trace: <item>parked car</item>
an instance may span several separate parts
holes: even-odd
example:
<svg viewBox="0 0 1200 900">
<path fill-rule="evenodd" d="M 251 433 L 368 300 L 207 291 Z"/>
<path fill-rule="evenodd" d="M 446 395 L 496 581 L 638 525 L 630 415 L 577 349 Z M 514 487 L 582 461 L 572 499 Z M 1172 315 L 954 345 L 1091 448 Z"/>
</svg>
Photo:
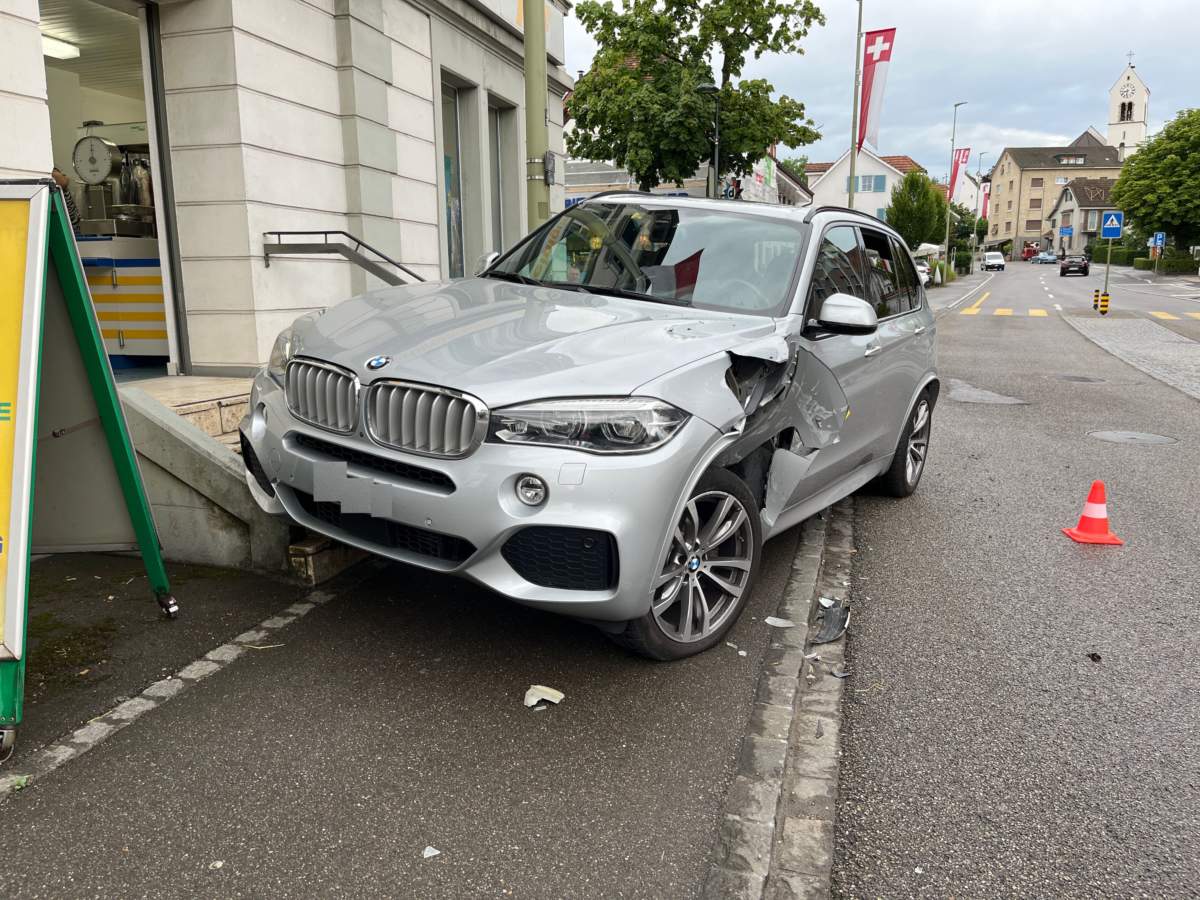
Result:
<svg viewBox="0 0 1200 900">
<path fill-rule="evenodd" d="M 922 259 L 916 259 L 914 262 L 917 273 L 923 286 L 928 284 L 931 276 L 929 264 Z"/>
<path fill-rule="evenodd" d="M 1058 257 L 1054 252 L 1048 251 L 1042 251 L 1033 257 L 1029 262 L 1036 264 L 1054 264 L 1058 263 Z"/>
<path fill-rule="evenodd" d="M 267 365 L 257 376 L 240 430 L 247 482 L 259 506 L 314 531 L 394 560 L 471 578 L 518 602 L 588 620 L 635 652 L 661 660 L 688 656 L 719 643 L 746 605 L 762 561 L 762 543 L 873 481 L 890 496 L 903 497 L 915 491 L 924 468 L 939 383 L 935 365 L 935 324 L 909 252 L 899 234 L 873 217 L 843 209 L 786 207 L 628 193 L 589 199 L 552 218 L 499 259 L 486 258 L 476 278 L 380 289 L 301 317 L 278 337 Z"/>
<path fill-rule="evenodd" d="M 1087 276 L 1090 270 L 1090 263 L 1086 256 L 1079 254 L 1065 256 L 1060 263 L 1060 276 L 1065 276 L 1071 272 L 1075 272 Z"/>
<path fill-rule="evenodd" d="M 994 251 L 990 251 L 984 253 L 983 264 L 984 271 L 993 270 L 1005 271 L 1005 260 L 1002 253 Z"/>
<path fill-rule="evenodd" d="M 1036 247 L 1028 245 L 1021 250 L 1021 259 L 1025 261 L 1031 261 L 1038 253 Z"/>
</svg>

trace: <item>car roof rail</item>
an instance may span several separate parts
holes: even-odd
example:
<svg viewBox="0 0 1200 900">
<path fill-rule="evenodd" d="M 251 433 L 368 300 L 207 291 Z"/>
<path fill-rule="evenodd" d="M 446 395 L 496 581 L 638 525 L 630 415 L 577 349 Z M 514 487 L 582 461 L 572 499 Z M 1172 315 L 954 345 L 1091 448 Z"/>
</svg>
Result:
<svg viewBox="0 0 1200 900">
<path fill-rule="evenodd" d="M 820 213 L 827 212 L 849 213 L 868 217 L 875 218 L 869 214 L 859 210 L 852 209 L 848 207 L 836 205 L 824 205 L 814 207 L 806 214 L 803 220 L 805 224 L 809 224 L 814 216 Z"/>
</svg>

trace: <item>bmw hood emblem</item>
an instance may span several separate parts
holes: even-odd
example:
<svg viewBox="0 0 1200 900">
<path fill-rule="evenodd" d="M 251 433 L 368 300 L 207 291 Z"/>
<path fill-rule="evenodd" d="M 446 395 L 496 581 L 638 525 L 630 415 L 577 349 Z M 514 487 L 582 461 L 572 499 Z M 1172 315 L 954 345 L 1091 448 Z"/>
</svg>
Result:
<svg viewBox="0 0 1200 900">
<path fill-rule="evenodd" d="M 373 357 L 366 362 L 366 368 L 373 371 L 378 370 L 389 364 L 393 359 L 389 356 L 382 355 Z"/>
</svg>

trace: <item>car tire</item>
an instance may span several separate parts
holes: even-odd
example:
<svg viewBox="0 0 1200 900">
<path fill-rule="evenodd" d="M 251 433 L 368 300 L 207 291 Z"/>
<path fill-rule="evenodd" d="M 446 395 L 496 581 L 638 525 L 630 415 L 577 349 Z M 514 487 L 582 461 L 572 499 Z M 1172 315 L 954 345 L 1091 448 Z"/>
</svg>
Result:
<svg viewBox="0 0 1200 900">
<path fill-rule="evenodd" d="M 890 466 L 886 472 L 876 480 L 880 493 L 899 498 L 910 496 L 916 490 L 926 465 L 934 404 L 932 395 L 927 389 L 918 398 L 908 415 Z M 909 464 L 910 456 L 915 452 L 919 453 L 919 461 L 915 461 L 915 468 Z M 914 442 L 914 434 L 918 435 Z"/>
<path fill-rule="evenodd" d="M 674 536 L 650 587 L 651 607 L 644 616 L 626 622 L 623 631 L 608 636 L 620 645 L 640 655 L 660 661 L 676 660 L 705 651 L 720 642 L 741 614 L 752 591 L 762 556 L 762 537 L 758 503 L 743 480 L 726 469 L 711 469 L 698 481 L 678 523 L 672 523 L 672 534 L 680 533 L 688 544 L 685 548 Z M 704 532 L 709 525 L 728 534 L 704 551 Z M 704 631 L 709 596 L 717 596 L 717 619 Z M 711 566 L 706 560 L 714 559 L 737 564 Z M 718 579 L 737 591 L 721 589 Z M 731 504 L 726 514 L 721 512 L 727 501 Z M 730 521 L 738 523 L 732 528 L 725 528 Z M 666 580 L 675 574 L 679 581 Z"/>
</svg>

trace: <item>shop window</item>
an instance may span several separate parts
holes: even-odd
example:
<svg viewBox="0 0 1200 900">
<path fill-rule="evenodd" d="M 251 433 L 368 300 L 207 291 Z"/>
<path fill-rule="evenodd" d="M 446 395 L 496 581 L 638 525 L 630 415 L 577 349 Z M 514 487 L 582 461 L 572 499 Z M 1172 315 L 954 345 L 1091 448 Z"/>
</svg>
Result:
<svg viewBox="0 0 1200 900">
<path fill-rule="evenodd" d="M 459 91 L 456 87 L 443 83 L 442 88 L 442 117 L 443 165 L 446 240 L 449 278 L 462 278 L 465 274 L 465 252 L 463 218 L 462 163 L 460 136 L 460 114 Z"/>
</svg>

